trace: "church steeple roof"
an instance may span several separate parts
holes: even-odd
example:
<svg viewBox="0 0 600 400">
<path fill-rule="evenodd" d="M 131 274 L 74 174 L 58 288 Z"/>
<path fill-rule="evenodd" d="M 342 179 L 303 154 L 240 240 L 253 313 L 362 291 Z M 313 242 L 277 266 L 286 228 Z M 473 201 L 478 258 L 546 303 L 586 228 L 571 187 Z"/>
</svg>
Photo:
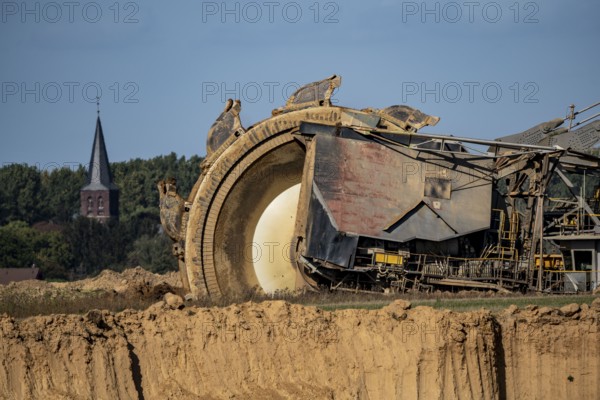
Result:
<svg viewBox="0 0 600 400">
<path fill-rule="evenodd" d="M 113 179 L 109 164 L 100 118 L 98 114 L 96 125 L 96 129 L 90 161 L 88 169 L 88 176 L 87 185 L 81 190 L 118 190 L 116 186 L 113 182 Z"/>
</svg>

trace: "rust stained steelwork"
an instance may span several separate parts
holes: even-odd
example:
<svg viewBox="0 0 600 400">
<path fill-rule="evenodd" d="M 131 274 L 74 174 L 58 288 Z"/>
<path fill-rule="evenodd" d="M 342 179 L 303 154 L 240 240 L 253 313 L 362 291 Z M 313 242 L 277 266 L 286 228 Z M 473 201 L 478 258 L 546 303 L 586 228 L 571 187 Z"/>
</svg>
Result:
<svg viewBox="0 0 600 400">
<path fill-rule="evenodd" d="M 490 161 L 467 154 L 455 154 L 449 157 L 445 155 L 399 147 L 393 148 L 371 141 L 344 139 L 324 135 L 316 138 L 316 156 L 314 181 L 305 183 L 318 188 L 339 230 L 350 233 L 356 233 L 375 238 L 405 242 L 414 239 L 441 241 L 489 228 L 492 183 Z M 433 178 L 446 186 L 447 198 L 435 195 L 431 189 L 426 193 L 427 183 L 433 182 Z M 468 214 L 462 212 L 467 205 L 471 208 Z M 476 204 L 472 204 L 475 198 L 479 200 Z"/>
</svg>

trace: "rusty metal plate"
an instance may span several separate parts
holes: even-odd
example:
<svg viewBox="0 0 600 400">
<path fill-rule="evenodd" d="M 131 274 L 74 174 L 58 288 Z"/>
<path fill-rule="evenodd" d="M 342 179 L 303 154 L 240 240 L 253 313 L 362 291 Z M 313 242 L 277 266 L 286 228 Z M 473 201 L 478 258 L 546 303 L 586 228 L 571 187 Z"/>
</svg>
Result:
<svg viewBox="0 0 600 400">
<path fill-rule="evenodd" d="M 482 166 L 483 162 L 471 155 L 421 151 L 399 147 L 389 147 L 375 142 L 346 139 L 324 135 L 317 135 L 313 185 L 318 191 L 318 195 L 336 228 L 341 232 L 403 242 L 413 239 L 440 241 L 489 228 L 491 203 L 491 180 Z M 436 190 L 432 187 L 427 188 L 426 182 L 437 183 Z"/>
</svg>

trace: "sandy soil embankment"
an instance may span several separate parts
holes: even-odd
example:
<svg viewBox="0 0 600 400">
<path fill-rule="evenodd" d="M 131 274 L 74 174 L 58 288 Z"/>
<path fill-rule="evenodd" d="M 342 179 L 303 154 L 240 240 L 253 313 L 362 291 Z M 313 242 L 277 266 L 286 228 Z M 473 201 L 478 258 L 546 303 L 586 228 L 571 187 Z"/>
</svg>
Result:
<svg viewBox="0 0 600 400">
<path fill-rule="evenodd" d="M 409 308 L 409 303 L 398 301 L 380 310 L 340 310 L 332 312 L 279 301 L 240 304 L 224 308 L 170 307 L 160 302 L 144 311 L 125 311 L 117 314 L 95 310 L 85 315 L 60 315 L 33 317 L 19 320 L 6 316 L 0 318 L 0 398 L 7 399 L 390 399 L 549 399 L 600 399 L 600 299 L 590 306 L 566 306 L 560 309 L 532 307 L 523 311 L 512 307 L 497 315 L 484 311 L 457 313 L 424 307 Z"/>
</svg>

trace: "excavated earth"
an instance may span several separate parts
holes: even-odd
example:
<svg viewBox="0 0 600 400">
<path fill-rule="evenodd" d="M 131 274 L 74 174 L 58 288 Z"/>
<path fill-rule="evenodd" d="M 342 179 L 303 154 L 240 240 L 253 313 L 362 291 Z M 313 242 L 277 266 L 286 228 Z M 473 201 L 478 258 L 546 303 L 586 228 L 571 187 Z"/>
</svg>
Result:
<svg viewBox="0 0 600 400">
<path fill-rule="evenodd" d="M 454 312 L 423 307 L 410 308 L 410 303 L 399 300 L 380 310 L 339 310 L 331 312 L 281 301 L 249 302 L 223 308 L 186 306 L 177 297 L 168 295 L 144 311 L 127 310 L 117 313 L 95 310 L 83 315 L 52 315 L 16 319 L 7 315 L 0 316 L 0 399 L 426 399 L 600 399 L 600 299 L 595 299 L 591 306 L 572 304 L 559 309 L 533 306 L 522 309 L 513 306 L 496 315 L 488 311 Z M 114 284 L 125 285 L 119 275 Z"/>
<path fill-rule="evenodd" d="M 161 297 L 167 292 L 173 292 L 181 290 L 181 283 L 179 273 L 173 272 L 162 275 L 153 273 L 139 267 L 127 269 L 120 273 L 109 270 L 104 270 L 96 277 L 70 282 L 52 282 L 37 280 L 31 280 L 11 283 L 7 285 L 0 285 L 0 302 L 9 297 L 48 298 L 54 298 L 58 296 L 67 297 L 81 297 L 91 293 L 100 294 L 110 294 L 126 296 L 132 298 L 146 298 Z"/>
</svg>

